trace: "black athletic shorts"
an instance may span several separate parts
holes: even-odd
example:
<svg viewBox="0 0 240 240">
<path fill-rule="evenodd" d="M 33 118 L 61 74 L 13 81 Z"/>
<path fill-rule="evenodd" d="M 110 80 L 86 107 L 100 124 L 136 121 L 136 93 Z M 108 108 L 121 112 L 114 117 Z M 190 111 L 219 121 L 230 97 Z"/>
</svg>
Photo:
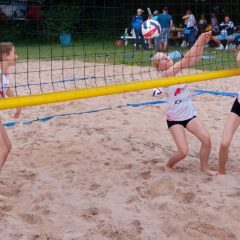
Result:
<svg viewBox="0 0 240 240">
<path fill-rule="evenodd" d="M 231 109 L 231 113 L 232 112 L 236 114 L 240 117 L 240 104 L 237 98 L 236 98 Z"/>
<path fill-rule="evenodd" d="M 171 121 L 167 120 L 168 129 L 169 128 L 173 126 L 178 124 L 183 126 L 185 129 L 187 125 L 192 119 L 196 118 L 196 116 L 194 116 L 191 118 L 186 120 L 180 121 Z"/>
</svg>

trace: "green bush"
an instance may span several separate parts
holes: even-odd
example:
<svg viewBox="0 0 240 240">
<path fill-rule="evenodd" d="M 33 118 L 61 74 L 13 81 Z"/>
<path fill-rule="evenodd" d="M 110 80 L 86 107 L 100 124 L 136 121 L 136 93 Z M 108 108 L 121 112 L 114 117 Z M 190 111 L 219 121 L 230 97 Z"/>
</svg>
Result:
<svg viewBox="0 0 240 240">
<path fill-rule="evenodd" d="M 80 7 L 76 7 L 70 6 L 60 5 L 62 6 L 50 7 L 44 10 L 44 31 L 48 39 L 51 39 L 56 38 L 62 33 L 71 33 L 75 32 L 75 26 L 79 21 L 81 13 L 81 11 Z"/>
</svg>

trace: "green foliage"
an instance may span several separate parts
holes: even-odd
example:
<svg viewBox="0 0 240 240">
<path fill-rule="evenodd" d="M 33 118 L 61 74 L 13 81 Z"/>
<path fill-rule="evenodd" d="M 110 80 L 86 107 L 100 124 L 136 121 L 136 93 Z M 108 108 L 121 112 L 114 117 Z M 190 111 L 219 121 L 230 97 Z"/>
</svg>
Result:
<svg viewBox="0 0 240 240">
<path fill-rule="evenodd" d="M 59 6 L 46 8 L 44 11 L 44 31 L 46 35 L 50 37 L 53 36 L 57 36 L 61 33 L 71 33 L 75 32 L 75 25 L 79 22 L 81 13 L 81 8 L 79 7 L 61 5 Z"/>
<path fill-rule="evenodd" d="M 25 26 L 24 22 L 20 21 L 0 21 L 0 26 L 1 32 L 0 37 L 0 41 L 13 41 L 13 42 L 17 40 L 23 40 L 24 34 Z"/>
</svg>

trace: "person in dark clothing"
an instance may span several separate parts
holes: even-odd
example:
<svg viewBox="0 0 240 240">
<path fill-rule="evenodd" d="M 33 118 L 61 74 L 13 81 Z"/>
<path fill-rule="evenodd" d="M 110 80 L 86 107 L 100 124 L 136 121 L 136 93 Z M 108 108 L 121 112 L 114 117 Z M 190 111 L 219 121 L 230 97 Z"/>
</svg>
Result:
<svg viewBox="0 0 240 240">
<path fill-rule="evenodd" d="M 135 47 L 137 51 L 139 48 L 139 38 L 141 38 L 142 47 L 143 47 L 146 51 L 147 47 L 145 43 L 145 40 L 142 34 L 141 30 L 141 26 L 143 22 L 143 20 L 142 13 L 144 12 L 141 8 L 137 9 L 137 14 L 133 16 L 132 21 L 132 27 L 134 30 L 136 38 L 135 43 Z"/>
<path fill-rule="evenodd" d="M 215 36 L 212 37 L 212 40 L 219 46 L 215 49 L 219 50 L 223 50 L 224 48 L 222 41 L 227 41 L 233 33 L 234 31 L 234 23 L 231 21 L 229 16 L 226 16 L 225 15 L 224 20 L 219 26 L 220 31 L 221 31 L 219 35 Z"/>
</svg>

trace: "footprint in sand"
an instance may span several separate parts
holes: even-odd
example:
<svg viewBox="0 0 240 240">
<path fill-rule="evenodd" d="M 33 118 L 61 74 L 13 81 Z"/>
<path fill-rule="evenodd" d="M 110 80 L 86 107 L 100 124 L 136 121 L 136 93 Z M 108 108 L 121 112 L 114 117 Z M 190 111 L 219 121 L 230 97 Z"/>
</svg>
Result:
<svg viewBox="0 0 240 240">
<path fill-rule="evenodd" d="M 5 204 L 6 203 L 1 203 L 1 200 L 0 202 L 0 211 L 5 212 L 10 212 L 12 210 L 13 206 Z"/>
<path fill-rule="evenodd" d="M 212 238 L 222 240 L 236 240 L 238 239 L 231 231 L 226 228 L 221 228 L 217 226 L 210 224 L 199 222 L 189 222 L 185 225 L 184 230 L 185 232 L 190 235 L 194 236 L 194 239 L 198 239 L 198 237 L 202 239 L 204 239 L 203 236 L 206 236 L 206 240 L 208 236 L 208 239 Z"/>
<path fill-rule="evenodd" d="M 128 170 L 126 173 L 128 177 L 133 179 L 136 180 L 146 180 L 152 177 L 151 167 L 149 167 L 139 168 L 138 166 L 131 164 L 124 164 L 120 166 L 119 166 L 118 170 Z"/>
<path fill-rule="evenodd" d="M 90 191 L 94 191 L 100 187 L 102 186 L 96 183 L 92 183 L 89 188 Z"/>
<path fill-rule="evenodd" d="M 123 239 L 139 240 L 140 238 L 140 231 L 142 231 L 141 224 L 140 222 L 132 223 L 129 227 L 129 228 L 119 226 L 115 226 L 109 223 L 101 222 L 103 223 L 101 223 L 97 225 L 97 229 L 99 229 L 99 232 L 105 237 L 107 237 L 107 239 L 118 240 Z M 136 225 L 137 223 L 137 227 Z M 140 223 L 140 227 L 139 225 Z"/>
<path fill-rule="evenodd" d="M 55 197 L 54 193 L 48 191 L 44 193 L 42 193 L 32 201 L 34 202 L 32 203 L 37 204 L 41 203 L 45 200 L 54 200 L 55 198 Z"/>
<path fill-rule="evenodd" d="M 105 143 L 106 142 L 107 143 L 113 140 L 112 139 L 110 136 L 105 136 L 105 138 L 103 138 L 102 137 L 101 142 Z"/>
<path fill-rule="evenodd" d="M 129 111 L 125 109 L 122 108 L 121 110 L 121 114 L 125 115 L 129 115 Z"/>
<path fill-rule="evenodd" d="M 131 145 L 131 151 L 135 152 L 136 153 L 143 154 L 144 153 L 143 149 L 139 148 L 141 147 L 136 146 L 135 147 L 133 143 L 129 144 Z"/>
<path fill-rule="evenodd" d="M 46 216 L 46 215 L 50 215 L 48 214 L 52 213 L 49 209 L 49 205 L 47 204 L 43 205 L 35 205 L 32 210 L 32 212 L 38 213 L 39 215 L 39 213 Z"/>
<path fill-rule="evenodd" d="M 131 170 L 133 168 L 133 164 L 119 164 L 117 168 L 115 169 L 120 170 Z"/>
<path fill-rule="evenodd" d="M 135 227 L 135 230 L 139 233 L 141 233 L 143 229 L 142 224 L 141 226 L 141 221 L 139 220 L 133 220 L 131 223 L 131 225 L 134 229 Z"/>
<path fill-rule="evenodd" d="M 122 125 L 129 125 L 131 123 L 127 120 L 124 120 L 122 123 Z"/>
<path fill-rule="evenodd" d="M 120 152 L 122 151 L 122 148 L 116 147 L 111 147 L 109 148 L 113 151 Z"/>
<path fill-rule="evenodd" d="M 146 180 L 150 178 L 151 178 L 151 170 L 145 170 L 141 172 L 138 176 L 141 180 L 142 179 Z"/>
<path fill-rule="evenodd" d="M 0 197 L 2 196 L 3 198 L 7 198 L 17 196 L 20 192 L 20 190 L 14 186 L 0 185 Z"/>
<path fill-rule="evenodd" d="M 231 193 L 227 194 L 227 196 L 235 198 L 235 197 L 239 198 L 240 196 L 240 192 L 238 189 L 238 191 Z"/>
<path fill-rule="evenodd" d="M 42 219 L 38 216 L 34 214 L 33 214 L 23 213 L 25 214 L 21 214 L 19 215 L 22 220 L 27 223 L 30 224 L 35 225 L 33 224 L 41 223 L 42 221 Z"/>
<path fill-rule="evenodd" d="M 50 240 L 50 238 L 49 237 L 45 235 L 46 236 L 35 234 L 37 235 L 32 235 L 27 239 L 32 240 Z"/>
<path fill-rule="evenodd" d="M 112 163 L 110 162 L 105 162 L 104 165 L 106 166 L 108 166 Z"/>
<path fill-rule="evenodd" d="M 88 220 L 88 221 L 93 219 L 93 218 L 99 214 L 100 210 L 96 207 L 91 207 L 83 211 L 82 217 L 87 220 Z"/>
<path fill-rule="evenodd" d="M 17 240 L 64 240 L 61 237 L 57 236 L 57 237 L 52 234 L 40 234 L 34 233 L 36 234 L 29 234 L 27 235 L 25 234 L 20 235 L 16 236 L 18 235 L 13 236 L 15 237 L 14 240 L 16 239 Z M 73 240 L 75 240 L 74 238 Z"/>
<path fill-rule="evenodd" d="M 130 204 L 133 203 L 141 201 L 140 200 L 138 196 L 136 195 L 132 195 L 134 196 L 131 196 L 127 199 L 126 204 Z"/>
<path fill-rule="evenodd" d="M 137 192 L 140 197 L 147 199 L 151 199 L 156 197 L 163 196 L 167 195 L 175 191 L 175 186 L 174 182 L 171 178 L 170 176 L 163 176 L 158 180 L 153 182 L 147 183 L 141 186 L 136 187 Z"/>
<path fill-rule="evenodd" d="M 176 199 L 178 199 L 179 202 L 182 203 L 188 204 L 194 201 L 195 201 L 196 195 L 192 192 L 191 191 L 185 192 L 179 189 L 176 190 L 174 195 Z"/>
<path fill-rule="evenodd" d="M 141 162 L 145 165 L 150 165 L 148 164 L 152 165 L 155 165 L 161 162 L 162 161 L 158 158 L 155 158 L 150 160 L 145 160 Z"/>
<path fill-rule="evenodd" d="M 189 169 L 186 167 L 180 166 L 176 166 L 174 169 L 174 171 L 181 173 L 185 172 Z"/>
<path fill-rule="evenodd" d="M 23 173 L 19 175 L 26 180 L 30 180 L 31 181 L 35 180 L 36 176 L 36 174 L 31 172 L 27 173 Z"/>
</svg>

